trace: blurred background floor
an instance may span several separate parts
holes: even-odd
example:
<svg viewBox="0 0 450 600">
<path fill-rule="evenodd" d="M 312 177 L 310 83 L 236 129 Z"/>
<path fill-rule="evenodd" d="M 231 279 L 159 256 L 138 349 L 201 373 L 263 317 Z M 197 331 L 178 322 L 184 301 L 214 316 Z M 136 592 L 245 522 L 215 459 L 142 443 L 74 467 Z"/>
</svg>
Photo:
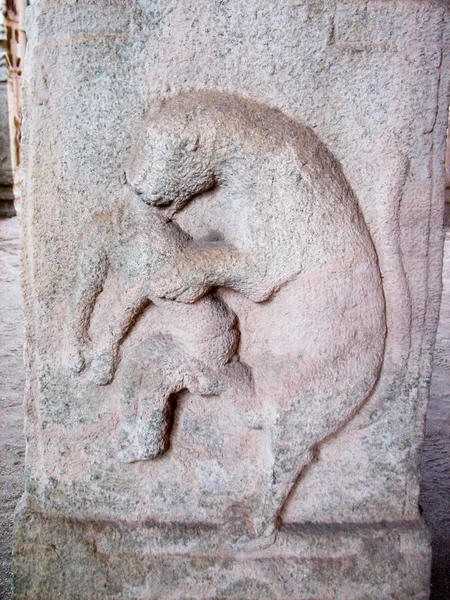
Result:
<svg viewBox="0 0 450 600">
<path fill-rule="evenodd" d="M 15 217 L 7 219 L 0 219 L 0 599 L 11 600 L 12 568 L 13 517 L 15 507 L 23 490 L 24 437 L 23 432 L 23 405 L 24 374 L 23 355 L 23 317 L 21 303 L 19 272 L 19 218 Z"/>
</svg>

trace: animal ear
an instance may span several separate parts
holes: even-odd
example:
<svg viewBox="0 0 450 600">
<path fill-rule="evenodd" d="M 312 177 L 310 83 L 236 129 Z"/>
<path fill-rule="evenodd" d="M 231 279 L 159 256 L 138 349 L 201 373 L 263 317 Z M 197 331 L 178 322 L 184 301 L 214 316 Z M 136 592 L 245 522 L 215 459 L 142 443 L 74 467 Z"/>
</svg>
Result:
<svg viewBox="0 0 450 600">
<path fill-rule="evenodd" d="M 198 134 L 194 133 L 184 138 L 186 139 L 183 140 L 183 145 L 188 152 L 195 152 L 198 148 L 200 139 Z"/>
</svg>

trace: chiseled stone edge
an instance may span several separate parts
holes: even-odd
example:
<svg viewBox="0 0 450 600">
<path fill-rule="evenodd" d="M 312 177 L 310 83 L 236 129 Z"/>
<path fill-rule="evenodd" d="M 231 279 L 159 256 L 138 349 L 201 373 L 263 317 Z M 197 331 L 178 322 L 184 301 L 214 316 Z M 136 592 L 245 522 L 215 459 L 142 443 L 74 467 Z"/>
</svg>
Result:
<svg viewBox="0 0 450 600">
<path fill-rule="evenodd" d="M 106 521 L 83 521 L 44 515 L 24 509 L 16 518 L 15 579 L 16 600 L 41 598 L 52 599 L 100 598 L 146 600 L 185 599 L 208 600 L 214 598 L 266 599 L 375 600 L 424 600 L 428 598 L 431 552 L 428 528 L 422 520 L 393 523 L 336 524 L 295 524 L 284 528 L 273 545 L 261 550 L 218 551 L 213 548 L 192 551 L 186 539 L 188 533 L 195 537 L 195 528 L 167 544 L 153 523 L 114 523 Z M 173 525 L 174 534 L 180 526 Z M 202 537 L 205 531 L 197 531 Z"/>
</svg>

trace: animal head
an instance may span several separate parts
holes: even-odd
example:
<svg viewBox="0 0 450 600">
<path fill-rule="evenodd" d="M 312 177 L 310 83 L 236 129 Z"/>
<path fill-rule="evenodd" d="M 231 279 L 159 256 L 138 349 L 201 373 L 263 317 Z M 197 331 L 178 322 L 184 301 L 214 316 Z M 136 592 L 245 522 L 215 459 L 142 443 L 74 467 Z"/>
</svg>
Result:
<svg viewBox="0 0 450 600">
<path fill-rule="evenodd" d="M 212 188 L 215 183 L 214 176 L 205 152 L 201 145 L 200 135 L 193 127 L 183 126 L 169 119 L 148 122 L 142 139 L 136 148 L 127 175 L 128 182 L 145 203 L 155 206 L 171 206 L 172 212 L 180 210 L 196 195 Z"/>
</svg>

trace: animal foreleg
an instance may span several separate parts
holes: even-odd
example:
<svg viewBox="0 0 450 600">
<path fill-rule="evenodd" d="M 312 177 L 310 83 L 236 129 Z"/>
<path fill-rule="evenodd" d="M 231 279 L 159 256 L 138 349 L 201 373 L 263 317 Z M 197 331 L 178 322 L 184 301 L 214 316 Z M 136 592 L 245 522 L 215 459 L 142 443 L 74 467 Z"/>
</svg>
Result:
<svg viewBox="0 0 450 600">
<path fill-rule="evenodd" d="M 97 251 L 91 247 L 89 253 L 84 250 L 80 263 L 78 274 L 77 286 L 70 324 L 69 342 L 70 346 L 69 355 L 69 362 L 72 369 L 79 374 L 85 367 L 85 360 L 84 353 L 88 343 L 88 332 L 91 316 L 98 296 L 102 290 L 104 282 L 106 278 L 108 267 L 108 262 L 106 253 L 103 248 Z"/>
<path fill-rule="evenodd" d="M 127 294 L 125 305 L 121 307 L 121 311 L 119 315 L 113 315 L 113 320 L 106 327 L 106 332 L 100 345 L 96 352 L 96 355 L 91 365 L 93 381 L 98 385 L 105 385 L 111 382 L 114 376 L 117 367 L 120 344 L 143 309 L 149 303 L 148 296 L 139 289 Z"/>
<path fill-rule="evenodd" d="M 250 259 L 233 246 L 226 244 L 197 243 L 193 242 L 185 247 L 182 254 L 177 263 L 171 263 L 159 272 L 158 279 L 154 283 L 154 291 L 157 296 L 181 302 L 194 303 L 213 287 L 228 287 L 243 294 L 256 302 L 266 300 L 275 289 L 265 282 L 264 275 Z"/>
</svg>

